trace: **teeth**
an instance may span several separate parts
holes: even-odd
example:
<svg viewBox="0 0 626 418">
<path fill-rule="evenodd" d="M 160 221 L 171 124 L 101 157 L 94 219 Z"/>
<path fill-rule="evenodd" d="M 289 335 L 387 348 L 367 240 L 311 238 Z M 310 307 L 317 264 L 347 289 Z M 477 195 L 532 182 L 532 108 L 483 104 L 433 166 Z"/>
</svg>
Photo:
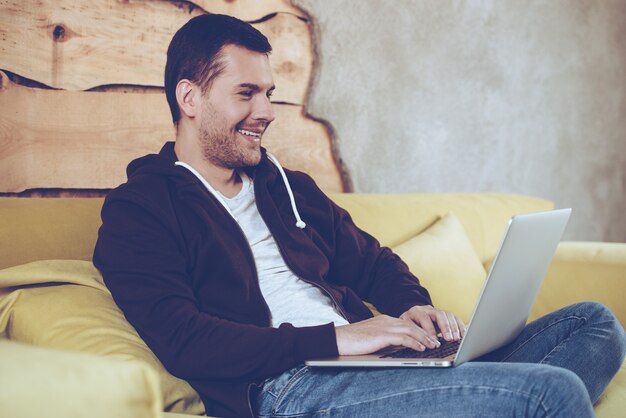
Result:
<svg viewBox="0 0 626 418">
<path fill-rule="evenodd" d="M 261 135 L 262 134 L 258 133 L 242 129 L 238 129 L 237 131 L 242 134 L 245 135 L 249 136 L 260 137 Z"/>
</svg>

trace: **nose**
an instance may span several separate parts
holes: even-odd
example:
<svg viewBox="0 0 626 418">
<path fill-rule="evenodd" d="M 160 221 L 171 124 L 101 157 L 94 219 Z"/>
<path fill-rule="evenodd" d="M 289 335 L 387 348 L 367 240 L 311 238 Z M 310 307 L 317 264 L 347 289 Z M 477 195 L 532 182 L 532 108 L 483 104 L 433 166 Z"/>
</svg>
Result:
<svg viewBox="0 0 626 418">
<path fill-rule="evenodd" d="M 273 111 L 271 102 L 269 97 L 260 94 L 255 103 L 255 108 L 253 113 L 252 118 L 259 121 L 263 121 L 269 124 L 276 118 Z"/>
</svg>

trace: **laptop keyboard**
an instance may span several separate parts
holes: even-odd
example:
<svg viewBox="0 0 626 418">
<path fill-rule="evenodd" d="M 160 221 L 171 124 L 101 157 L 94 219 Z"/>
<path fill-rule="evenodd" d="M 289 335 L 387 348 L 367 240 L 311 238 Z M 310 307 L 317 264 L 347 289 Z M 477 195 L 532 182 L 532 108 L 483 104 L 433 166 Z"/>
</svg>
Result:
<svg viewBox="0 0 626 418">
<path fill-rule="evenodd" d="M 421 352 L 408 348 L 403 348 L 399 349 L 395 348 L 389 352 L 381 352 L 381 358 L 444 358 L 455 353 L 458 349 L 461 341 L 453 341 L 451 342 L 440 339 L 441 346 L 434 349 L 427 349 Z"/>
</svg>

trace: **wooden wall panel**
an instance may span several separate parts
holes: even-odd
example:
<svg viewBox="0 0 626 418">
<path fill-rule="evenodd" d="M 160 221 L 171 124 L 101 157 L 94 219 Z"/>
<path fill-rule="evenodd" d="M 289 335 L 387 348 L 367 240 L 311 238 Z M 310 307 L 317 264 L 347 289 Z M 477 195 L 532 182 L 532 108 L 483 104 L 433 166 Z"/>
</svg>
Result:
<svg viewBox="0 0 626 418">
<path fill-rule="evenodd" d="M 14 84 L 0 71 L 0 191 L 17 192 L 33 188 L 102 189 L 114 187 L 126 180 L 125 169 L 131 159 L 150 153 L 157 152 L 165 141 L 174 140 L 174 132 L 168 107 L 163 93 L 121 92 L 77 92 L 31 88 Z M 325 126 L 303 116 L 301 106 L 274 104 L 276 120 L 268 130 L 264 139 L 264 145 L 277 155 L 283 164 L 310 173 L 325 191 L 343 191 L 340 173 L 334 164 L 332 151 Z"/>
<path fill-rule="evenodd" d="M 158 151 L 164 142 L 174 139 L 174 130 L 162 87 L 165 52 L 173 33 L 191 17 L 208 12 L 230 14 L 251 22 L 269 38 L 273 48 L 270 60 L 277 88 L 274 96 L 276 119 L 264 138 L 264 143 L 287 167 L 309 172 L 326 191 L 344 191 L 347 183 L 335 157 L 329 130 L 321 123 L 304 116 L 303 106 L 314 64 L 310 22 L 286 0 L 209 0 L 179 1 L 119 0 L 0 0 L 0 70 L 10 71 L 16 84 L 0 71 L 0 193 L 19 193 L 23 196 L 96 195 L 125 181 L 125 168 L 133 158 Z"/>
<path fill-rule="evenodd" d="M 130 1 L 100 0 L 87 2 L 71 0 L 39 2 L 31 0 L 3 0 L 0 4 L 0 68 L 52 87 L 71 90 L 84 90 L 103 85 L 127 84 L 146 86 L 162 86 L 167 47 L 175 31 L 193 17 L 206 12 L 245 12 L 246 16 L 259 18 L 272 13 L 273 4 L 280 10 L 288 9 L 283 2 L 250 0 L 238 2 L 216 1 L 202 1 L 203 8 L 167 1 Z M 276 84 L 275 100 L 303 105 L 312 67 L 311 39 L 306 21 L 293 14 L 282 13 L 254 25 L 270 39 L 275 51 L 269 56 Z"/>
<path fill-rule="evenodd" d="M 241 0 L 237 1 L 229 0 L 192 0 L 193 3 L 212 13 L 217 13 L 235 16 L 242 20 L 249 21 L 259 20 L 269 14 L 277 12 L 282 13 L 291 13 L 300 16 L 304 16 L 301 10 L 293 6 L 289 0 Z"/>
</svg>

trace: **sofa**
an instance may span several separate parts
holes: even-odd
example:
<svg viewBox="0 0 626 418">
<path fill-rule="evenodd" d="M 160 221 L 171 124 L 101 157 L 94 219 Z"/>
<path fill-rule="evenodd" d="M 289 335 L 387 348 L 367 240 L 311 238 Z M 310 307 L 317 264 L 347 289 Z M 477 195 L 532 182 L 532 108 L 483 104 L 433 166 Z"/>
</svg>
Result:
<svg viewBox="0 0 626 418">
<path fill-rule="evenodd" d="M 169 374 L 128 323 L 113 301 L 100 275 L 90 262 L 100 220 L 101 198 L 24 198 L 2 197 L 0 201 L 0 406 L 0 417 L 179 417 L 183 414 L 203 415 L 204 409 L 197 393 L 185 382 Z M 456 312 L 467 322 L 508 220 L 514 214 L 552 209 L 553 203 L 544 199 L 504 193 L 426 193 L 378 194 L 333 193 L 331 198 L 351 213 L 355 223 L 398 253 L 431 292 L 435 305 Z M 594 300 L 609 305 L 622 324 L 626 324 L 626 243 L 562 242 L 558 248 L 531 313 L 529 320 L 575 301 Z M 595 411 L 598 417 L 619 417 L 626 408 L 626 368 L 623 364 L 620 371 L 596 405 Z"/>
</svg>

